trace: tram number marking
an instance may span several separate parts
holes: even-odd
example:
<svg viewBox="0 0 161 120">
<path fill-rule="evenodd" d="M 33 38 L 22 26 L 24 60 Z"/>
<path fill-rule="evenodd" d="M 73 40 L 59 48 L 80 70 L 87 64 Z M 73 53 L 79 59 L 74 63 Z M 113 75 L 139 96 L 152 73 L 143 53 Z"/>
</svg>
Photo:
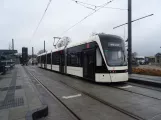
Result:
<svg viewBox="0 0 161 120">
<path fill-rule="evenodd" d="M 82 94 L 78 94 L 76 95 L 65 96 L 61 97 L 64 99 L 68 99 L 78 97 L 82 96 L 80 95 Z"/>
<path fill-rule="evenodd" d="M 130 85 L 125 85 L 127 86 L 118 87 L 121 88 L 129 88 L 133 86 Z"/>
</svg>

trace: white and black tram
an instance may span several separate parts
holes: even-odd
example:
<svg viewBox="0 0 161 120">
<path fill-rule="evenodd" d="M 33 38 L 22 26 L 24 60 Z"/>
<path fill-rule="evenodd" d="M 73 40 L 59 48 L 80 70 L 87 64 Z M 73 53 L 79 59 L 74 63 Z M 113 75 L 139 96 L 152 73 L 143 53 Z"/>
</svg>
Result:
<svg viewBox="0 0 161 120">
<path fill-rule="evenodd" d="M 69 44 L 65 49 L 63 48 L 44 53 L 38 56 L 38 65 L 39 67 L 59 72 L 64 74 L 68 74 L 84 78 L 98 82 L 118 82 L 127 81 L 128 79 L 128 73 L 127 68 L 128 70 L 127 64 L 127 60 L 125 52 L 125 47 L 124 42 L 122 38 L 118 36 L 105 34 L 99 34 L 92 36 L 90 39 L 85 42 L 80 43 L 75 45 L 71 45 Z"/>
</svg>

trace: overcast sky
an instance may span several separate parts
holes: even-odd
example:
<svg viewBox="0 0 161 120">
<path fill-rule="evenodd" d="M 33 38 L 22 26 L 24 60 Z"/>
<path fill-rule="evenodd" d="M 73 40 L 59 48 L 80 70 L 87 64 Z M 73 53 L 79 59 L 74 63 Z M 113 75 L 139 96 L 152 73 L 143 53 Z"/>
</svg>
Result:
<svg viewBox="0 0 161 120">
<path fill-rule="evenodd" d="M 53 49 L 53 36 L 60 36 L 64 31 L 90 13 L 92 10 L 83 7 L 70 0 L 52 0 L 52 1 L 43 20 L 40 25 L 34 37 L 32 35 L 47 5 L 48 0 L 0 0 L 0 49 L 8 49 L 10 43 L 13 37 L 15 41 L 15 48 L 21 52 L 21 47 L 25 46 L 29 48 L 29 52 L 31 53 L 31 47 L 34 46 L 36 54 L 40 49 L 43 49 L 43 41 L 46 40 L 46 46 L 47 50 Z M 161 4 L 161 0 L 132 0 L 132 19 L 136 19 L 143 16 L 148 15 L 153 13 L 154 16 L 138 21 L 132 24 L 132 30 L 133 52 L 136 52 L 140 55 L 144 55 L 148 56 L 153 55 L 161 51 L 161 10 L 160 6 Z M 88 39 L 92 32 L 97 32 L 95 33 L 103 32 L 109 34 L 115 34 L 120 36 L 125 39 L 127 39 L 127 26 L 121 27 L 117 29 L 112 28 L 123 23 L 127 22 L 127 10 L 120 10 L 103 8 L 66 33 L 62 36 L 69 36 L 73 42 L 76 42 Z M 107 7 L 111 7 L 122 8 L 127 9 L 127 0 L 114 0 L 113 2 L 107 5 Z M 97 5 L 101 5 L 107 2 L 107 0 L 80 0 L 80 1 Z"/>
</svg>

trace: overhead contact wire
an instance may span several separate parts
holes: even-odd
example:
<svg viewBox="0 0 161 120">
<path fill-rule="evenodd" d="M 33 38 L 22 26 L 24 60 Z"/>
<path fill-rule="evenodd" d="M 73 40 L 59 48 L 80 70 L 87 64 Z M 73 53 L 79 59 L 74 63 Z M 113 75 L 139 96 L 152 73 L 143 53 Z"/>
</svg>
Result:
<svg viewBox="0 0 161 120">
<path fill-rule="evenodd" d="M 114 1 L 115 0 L 112 0 L 104 4 L 99 8 L 97 9 L 93 12 L 89 14 L 82 19 L 78 22 L 73 25 L 63 32 L 62 32 L 61 36 L 67 32 L 71 29 L 73 28 L 80 23 L 95 13 L 110 3 Z"/>
</svg>

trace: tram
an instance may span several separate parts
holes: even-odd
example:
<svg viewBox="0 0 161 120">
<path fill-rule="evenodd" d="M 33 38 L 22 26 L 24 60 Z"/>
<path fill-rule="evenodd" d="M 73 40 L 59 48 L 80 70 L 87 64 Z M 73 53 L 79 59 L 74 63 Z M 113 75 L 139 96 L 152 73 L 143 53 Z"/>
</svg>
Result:
<svg viewBox="0 0 161 120">
<path fill-rule="evenodd" d="M 51 70 L 66 74 L 72 75 L 80 77 L 97 82 L 119 82 L 128 81 L 128 72 L 127 59 L 125 51 L 125 47 L 124 40 L 120 37 L 115 35 L 103 34 L 96 34 L 86 41 L 78 44 L 72 45 L 69 44 L 66 48 L 60 48 L 56 50 L 49 51 L 49 52 L 38 55 L 38 66 L 42 68 Z"/>
</svg>

